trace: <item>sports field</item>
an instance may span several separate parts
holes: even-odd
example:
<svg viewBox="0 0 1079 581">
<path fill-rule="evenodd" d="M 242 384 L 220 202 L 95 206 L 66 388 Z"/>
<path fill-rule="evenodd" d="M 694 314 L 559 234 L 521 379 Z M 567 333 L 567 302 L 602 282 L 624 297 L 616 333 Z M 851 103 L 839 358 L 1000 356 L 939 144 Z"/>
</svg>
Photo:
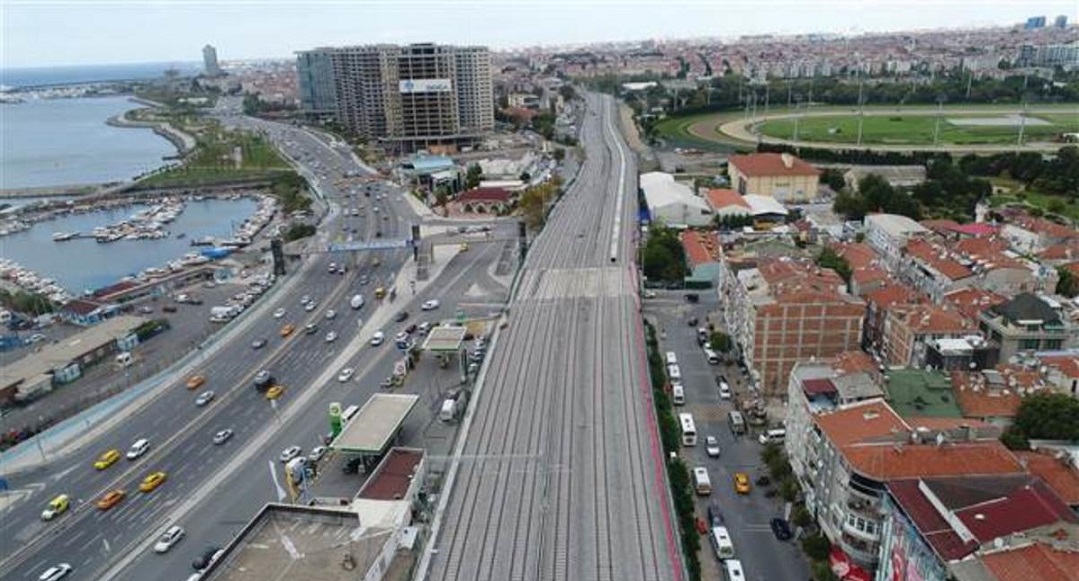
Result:
<svg viewBox="0 0 1079 581">
<path fill-rule="evenodd" d="M 938 143 L 962 145 L 1015 143 L 1024 121 L 1014 113 L 967 115 L 946 110 L 939 120 Z M 776 138 L 794 140 L 797 123 L 797 140 L 827 143 L 858 143 L 858 116 L 851 114 L 830 116 L 807 116 L 796 120 L 792 118 L 771 119 L 760 124 L 756 129 L 763 135 Z M 866 115 L 862 119 L 862 144 L 889 145 L 932 145 L 938 121 L 937 115 L 916 115 L 899 113 Z M 1028 115 L 1022 129 L 1024 142 L 1041 141 L 1052 141 L 1061 133 L 1079 131 L 1079 117 L 1053 114 Z"/>
</svg>

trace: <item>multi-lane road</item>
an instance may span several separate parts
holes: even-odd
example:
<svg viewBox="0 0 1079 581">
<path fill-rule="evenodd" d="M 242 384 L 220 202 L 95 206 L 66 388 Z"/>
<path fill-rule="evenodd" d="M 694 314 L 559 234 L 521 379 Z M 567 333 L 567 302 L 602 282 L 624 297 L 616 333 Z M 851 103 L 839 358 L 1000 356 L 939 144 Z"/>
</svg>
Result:
<svg viewBox="0 0 1079 581">
<path fill-rule="evenodd" d="M 330 274 L 325 265 L 341 256 L 311 256 L 276 284 L 286 286 L 270 292 L 235 324 L 240 327 L 232 341 L 220 342 L 191 370 L 206 376 L 207 384 L 195 392 L 183 387 L 188 375 L 177 377 L 138 410 L 116 410 L 125 417 L 117 426 L 84 445 L 84 452 L 54 458 L 39 468 L 8 477 L 10 487 L 34 490 L 31 498 L 6 510 L 0 530 L 0 578 L 35 579 L 46 568 L 62 561 L 74 565 L 73 579 L 127 579 L 182 578 L 190 572 L 190 562 L 209 544 L 223 545 L 263 503 L 277 499 L 267 466 L 284 447 L 295 444 L 310 449 L 327 430 L 326 404 L 338 400 L 362 402 L 393 366 L 392 347 L 369 348 L 347 300 L 355 291 L 370 296 L 371 289 L 388 282 L 408 257 L 405 250 L 381 252 L 381 266 L 375 268 L 368 253 L 352 257 L 347 275 Z M 316 180 L 331 209 L 319 232 L 325 237 L 338 236 L 346 229 L 356 239 L 373 239 L 376 228 L 387 238 L 408 236 L 408 224 L 416 220 L 399 190 L 380 184 L 371 198 L 345 195 L 342 178 L 361 169 L 346 152 L 332 148 L 303 130 L 239 117 L 229 121 L 249 128 L 260 127 Z M 150 439 L 150 451 L 135 461 L 122 459 L 108 469 L 97 471 L 91 466 L 97 454 L 113 448 L 125 451 L 138 438 Z M 166 556 L 158 556 L 146 550 L 147 541 L 174 521 L 188 529 L 188 538 Z M 370 301 L 358 314 L 366 319 L 386 320 L 401 307 L 418 312 L 418 304 L 433 295 L 399 296 L 395 304 Z M 252 387 L 253 374 L 267 368 L 287 390 L 275 407 Z M 72 509 L 50 523 L 38 518 L 47 501 L 61 492 L 72 497 Z M 93 503 L 108 490 L 124 489 L 128 497 L 108 511 L 99 511 Z M 151 493 L 139 493 L 138 484 L 148 473 L 159 470 L 169 474 L 165 483 Z M 369 210 L 357 217 L 343 217 L 339 209 L 361 203 L 382 205 L 384 219 Z M 463 269 L 482 269 L 488 253 L 474 252 L 458 261 Z M 231 428 L 236 435 L 223 446 L 212 445 L 212 435 L 222 428 Z M 338 385 L 336 373 L 346 365 L 357 368 L 356 380 Z M 196 407 L 195 398 L 202 390 L 214 390 L 216 397 L 208 406 Z M 302 294 L 318 299 L 318 308 L 308 313 L 300 304 Z M 284 339 L 278 332 L 285 323 L 295 323 L 298 332 Z M 320 332 L 307 336 L 299 330 L 309 321 L 317 321 Z M 338 339 L 331 343 L 323 339 L 329 330 L 337 331 Z M 258 338 L 269 342 L 259 351 L 250 346 Z M 280 320 L 270 315 L 278 307 L 287 311 Z M 324 316 L 331 308 L 338 313 L 333 320 Z M 365 276 L 370 280 L 365 288 L 358 280 Z"/>
<path fill-rule="evenodd" d="M 591 95 L 580 136 L 587 155 L 580 172 L 530 252 L 510 305 L 511 324 L 497 339 L 476 396 L 477 404 L 465 421 L 443 495 L 447 500 L 436 517 L 435 535 L 420 567 L 420 577 L 441 580 L 516 579 L 547 580 L 608 579 L 662 580 L 683 578 L 664 477 L 662 453 L 651 407 L 633 259 L 633 218 L 637 212 L 634 162 L 616 126 L 617 109 L 611 98 Z"/>
</svg>

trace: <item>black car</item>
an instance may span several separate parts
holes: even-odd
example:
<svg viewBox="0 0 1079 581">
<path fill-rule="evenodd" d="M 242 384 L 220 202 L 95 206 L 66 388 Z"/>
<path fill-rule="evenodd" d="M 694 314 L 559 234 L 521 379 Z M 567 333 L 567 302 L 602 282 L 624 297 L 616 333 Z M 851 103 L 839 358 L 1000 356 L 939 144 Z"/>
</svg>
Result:
<svg viewBox="0 0 1079 581">
<path fill-rule="evenodd" d="M 405 332 L 410 335 L 416 332 L 417 330 L 417 325 L 415 324 L 410 324 L 405 328 Z"/>
<path fill-rule="evenodd" d="M 688 293 L 684 296 L 686 301 L 691 303 L 695 303 L 699 302 L 699 295 L 696 293 Z"/>
<path fill-rule="evenodd" d="M 401 311 L 395 316 L 394 321 L 397 322 L 401 322 L 405 320 L 409 317 L 409 313 L 406 311 Z"/>
<path fill-rule="evenodd" d="M 785 520 L 781 518 L 773 518 L 770 522 L 771 527 L 776 538 L 781 541 L 789 541 L 793 536 L 789 523 Z"/>
<path fill-rule="evenodd" d="M 687 320 L 687 325 L 691 327 L 695 327 L 697 326 L 699 322 L 698 318 L 694 317 Z"/>
<path fill-rule="evenodd" d="M 200 572 L 209 567 L 218 551 L 220 551 L 220 547 L 210 546 L 205 549 L 204 551 L 192 564 L 193 569 Z"/>
<path fill-rule="evenodd" d="M 715 527 L 723 526 L 723 518 L 718 503 L 713 501 L 709 503 L 707 510 L 710 526 Z"/>
</svg>

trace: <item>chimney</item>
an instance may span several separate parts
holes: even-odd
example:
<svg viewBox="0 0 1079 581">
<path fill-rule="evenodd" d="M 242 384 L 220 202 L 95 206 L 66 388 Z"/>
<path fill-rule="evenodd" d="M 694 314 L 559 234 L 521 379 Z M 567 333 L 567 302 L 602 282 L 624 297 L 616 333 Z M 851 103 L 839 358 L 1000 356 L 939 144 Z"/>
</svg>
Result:
<svg viewBox="0 0 1079 581">
<path fill-rule="evenodd" d="M 785 168 L 790 169 L 793 167 L 794 159 L 792 155 L 788 153 L 782 153 L 781 156 L 782 162 Z"/>
</svg>

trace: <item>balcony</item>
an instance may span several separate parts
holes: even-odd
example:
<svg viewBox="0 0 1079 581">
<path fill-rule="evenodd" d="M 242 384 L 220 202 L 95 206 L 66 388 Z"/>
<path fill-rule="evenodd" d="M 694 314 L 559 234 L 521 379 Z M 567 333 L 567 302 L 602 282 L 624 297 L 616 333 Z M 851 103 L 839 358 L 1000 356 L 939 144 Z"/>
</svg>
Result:
<svg viewBox="0 0 1079 581">
<path fill-rule="evenodd" d="M 838 544 L 841 550 L 848 555 L 853 562 L 865 568 L 872 570 L 877 569 L 878 559 L 878 545 L 866 543 L 857 540 L 848 538 L 845 533 Z"/>
<path fill-rule="evenodd" d="M 871 514 L 867 511 L 860 511 L 850 510 L 847 514 L 842 525 L 842 531 L 845 538 L 849 536 L 858 541 L 868 544 L 874 544 L 878 542 L 880 538 L 880 529 L 882 524 L 879 515 Z"/>
</svg>

